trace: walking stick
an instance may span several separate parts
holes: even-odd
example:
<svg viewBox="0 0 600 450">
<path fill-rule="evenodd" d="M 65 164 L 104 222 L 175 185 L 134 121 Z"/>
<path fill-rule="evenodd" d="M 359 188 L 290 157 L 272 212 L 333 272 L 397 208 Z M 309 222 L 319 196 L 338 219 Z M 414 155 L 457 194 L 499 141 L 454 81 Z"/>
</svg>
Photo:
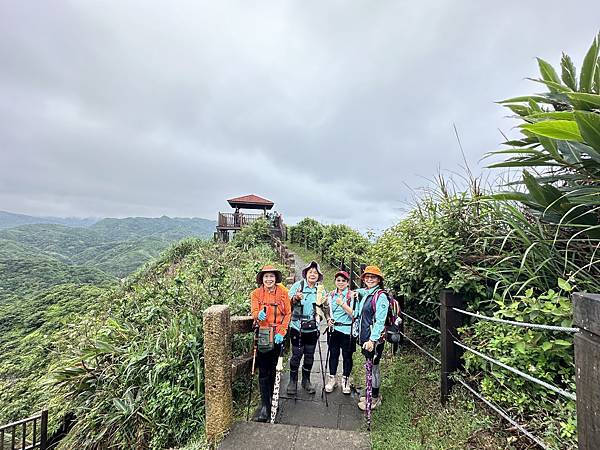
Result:
<svg viewBox="0 0 600 450">
<path fill-rule="evenodd" d="M 372 379 L 373 361 L 372 357 L 367 357 L 365 365 L 366 379 L 366 396 L 365 400 L 366 404 L 365 413 L 367 425 L 367 431 L 371 431 L 371 423 L 372 401 Z"/>
<path fill-rule="evenodd" d="M 325 383 L 325 376 L 322 358 L 322 352 L 320 342 L 320 336 L 321 334 L 319 330 L 317 332 L 317 342 L 319 351 L 320 365 L 322 377 L 323 386 L 322 390 L 322 394 L 321 398 L 323 398 L 324 387 Z M 328 400 L 326 395 L 325 397 L 326 407 L 328 407 Z"/>
<path fill-rule="evenodd" d="M 257 339 L 258 325 L 256 321 L 253 325 L 254 330 L 253 333 L 253 353 L 252 366 L 248 396 L 246 421 L 249 421 L 249 413 L 253 388 L 253 382 L 255 371 L 255 366 L 257 350 Z"/>
<path fill-rule="evenodd" d="M 282 343 L 276 369 L 276 373 L 273 391 L 270 422 L 275 424 L 275 419 L 277 414 L 279 399 L 279 395 L 281 379 L 281 373 L 283 369 L 283 358 L 284 348 Z"/>
<path fill-rule="evenodd" d="M 330 351 L 330 327 L 328 326 L 326 330 L 323 333 L 323 334 L 327 333 L 327 343 L 328 347 L 327 351 L 325 368 L 325 372 L 327 372 L 328 367 L 328 363 Z M 325 381 L 323 383 L 321 396 L 322 400 L 324 395 L 327 400 L 327 396 L 325 392 Z M 323 372 L 323 380 L 325 380 L 325 374 Z M 322 367 L 322 362 L 321 365 Z"/>
</svg>

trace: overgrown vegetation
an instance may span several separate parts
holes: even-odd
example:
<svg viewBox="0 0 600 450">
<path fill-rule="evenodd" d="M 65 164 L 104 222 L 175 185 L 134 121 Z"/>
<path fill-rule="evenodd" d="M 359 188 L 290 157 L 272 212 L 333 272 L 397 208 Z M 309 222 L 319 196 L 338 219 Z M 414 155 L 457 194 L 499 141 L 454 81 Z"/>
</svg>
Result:
<svg viewBox="0 0 600 450">
<path fill-rule="evenodd" d="M 334 224 L 324 225 L 317 221 L 311 218 L 305 218 L 296 225 L 289 227 L 289 235 L 290 241 L 317 250 L 322 257 L 324 261 L 335 264 L 339 261 L 343 259 L 347 262 L 354 258 L 357 262 L 364 260 L 365 255 L 370 245 L 369 240 L 355 230 L 346 225 L 340 224 Z"/>
<path fill-rule="evenodd" d="M 398 224 L 384 232 L 374 244 L 359 252 L 349 251 L 383 267 L 388 286 L 406 299 L 408 310 L 438 326 L 438 300 L 440 289 L 451 289 L 464 295 L 469 309 L 512 320 L 566 326 L 572 325 L 572 308 L 569 296 L 572 291 L 600 292 L 600 261 L 597 255 L 600 244 L 600 75 L 599 43 L 597 37 L 585 57 L 578 79 L 574 64 L 566 54 L 561 58 L 561 76 L 545 61 L 539 59 L 541 78 L 535 81 L 548 88 L 548 92 L 510 99 L 503 102 L 521 121 L 522 138 L 507 141 L 503 150 L 493 153 L 508 159 L 491 167 L 524 167 L 522 178 L 502 186 L 481 186 L 480 181 L 471 178 L 467 189 L 462 189 L 440 177 L 436 187 L 423 193 L 412 210 Z M 481 392 L 524 422 L 552 448 L 576 448 L 575 403 L 489 364 L 477 356 L 466 353 L 465 366 Z M 466 320 L 461 337 L 466 343 L 507 364 L 571 392 L 575 390 L 572 336 L 562 333 L 517 329 L 499 324 Z M 311 219 L 305 219 L 290 231 L 292 239 L 327 252 L 336 245 L 326 239 L 326 227 Z"/>
<path fill-rule="evenodd" d="M 56 364 L 53 377 L 57 387 L 55 400 L 63 412 L 74 411 L 79 421 L 61 444 L 62 448 L 162 448 L 184 444 L 203 426 L 204 408 L 202 311 L 210 305 L 218 303 L 229 303 L 233 314 L 246 314 L 249 310 L 249 293 L 255 286 L 255 274 L 261 266 L 274 260 L 274 253 L 267 245 L 257 245 L 245 251 L 231 245 L 224 246 L 196 240 L 189 240 L 181 243 L 156 262 L 133 277 L 126 287 L 108 300 L 106 313 L 99 318 L 89 317 L 73 333 L 72 340 L 77 343 L 64 349 L 68 356 Z M 237 351 L 247 350 L 248 344 L 236 339 Z"/>
</svg>

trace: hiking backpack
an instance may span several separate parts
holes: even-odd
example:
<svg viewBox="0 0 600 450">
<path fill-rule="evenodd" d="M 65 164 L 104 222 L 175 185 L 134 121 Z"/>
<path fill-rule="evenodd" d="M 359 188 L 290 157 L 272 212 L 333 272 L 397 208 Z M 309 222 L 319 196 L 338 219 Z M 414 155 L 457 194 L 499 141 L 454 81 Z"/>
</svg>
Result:
<svg viewBox="0 0 600 450">
<path fill-rule="evenodd" d="M 375 316 L 377 301 L 380 295 L 385 293 L 389 301 L 389 304 L 384 326 L 384 331 L 379 342 L 383 342 L 384 339 L 391 343 L 399 343 L 401 339 L 400 326 L 402 322 L 400 315 L 400 307 L 398 301 L 392 296 L 390 292 L 382 289 L 380 289 L 371 297 L 371 306 Z"/>
</svg>

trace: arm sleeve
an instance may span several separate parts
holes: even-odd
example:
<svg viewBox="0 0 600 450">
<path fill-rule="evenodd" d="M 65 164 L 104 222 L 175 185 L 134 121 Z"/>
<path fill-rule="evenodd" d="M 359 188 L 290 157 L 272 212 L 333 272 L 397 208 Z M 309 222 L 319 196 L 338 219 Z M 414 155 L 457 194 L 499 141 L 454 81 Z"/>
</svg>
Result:
<svg viewBox="0 0 600 450">
<path fill-rule="evenodd" d="M 257 320 L 257 318 L 259 311 L 259 299 L 258 294 L 256 290 L 253 290 L 251 294 L 251 314 L 254 320 Z"/>
<path fill-rule="evenodd" d="M 286 295 L 282 295 L 282 300 L 284 307 L 283 306 L 284 312 L 283 320 L 280 326 L 279 324 L 277 328 L 277 333 L 284 336 L 286 335 L 291 318 L 291 303 L 289 297 Z"/>
<path fill-rule="evenodd" d="M 384 329 L 385 323 L 386 318 L 389 305 L 389 300 L 385 294 L 381 294 L 378 298 L 376 304 L 375 320 L 373 326 L 371 333 L 370 340 L 375 341 L 379 340 Z"/>
<path fill-rule="evenodd" d="M 300 285 L 300 281 L 296 281 L 290 288 L 288 294 L 288 298 L 290 299 L 295 295 L 298 290 Z"/>
</svg>

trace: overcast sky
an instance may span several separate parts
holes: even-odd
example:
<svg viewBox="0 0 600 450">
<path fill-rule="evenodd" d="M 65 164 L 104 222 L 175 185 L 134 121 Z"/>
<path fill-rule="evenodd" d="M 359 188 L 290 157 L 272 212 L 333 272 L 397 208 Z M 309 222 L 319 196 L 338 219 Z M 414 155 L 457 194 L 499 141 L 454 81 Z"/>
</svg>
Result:
<svg viewBox="0 0 600 450">
<path fill-rule="evenodd" d="M 306 216 L 378 230 L 391 224 L 401 216 L 413 189 L 426 185 L 438 170 L 461 172 L 462 158 L 452 126 L 456 123 L 471 169 L 478 174 L 486 162 L 478 161 L 488 151 L 497 149 L 502 139 L 499 129 L 510 134 L 513 124 L 495 100 L 541 91 L 539 86 L 523 78 L 537 75 L 536 55 L 557 65 L 564 49 L 578 65 L 600 27 L 600 1 L 577 1 L 568 5 L 563 1 L 381 1 L 128 1 L 40 1 L 0 0 L 0 210 L 39 215 L 82 216 L 194 216 L 215 219 L 218 210 L 227 211 L 226 198 L 253 193 L 272 199 L 290 223 Z"/>
</svg>

